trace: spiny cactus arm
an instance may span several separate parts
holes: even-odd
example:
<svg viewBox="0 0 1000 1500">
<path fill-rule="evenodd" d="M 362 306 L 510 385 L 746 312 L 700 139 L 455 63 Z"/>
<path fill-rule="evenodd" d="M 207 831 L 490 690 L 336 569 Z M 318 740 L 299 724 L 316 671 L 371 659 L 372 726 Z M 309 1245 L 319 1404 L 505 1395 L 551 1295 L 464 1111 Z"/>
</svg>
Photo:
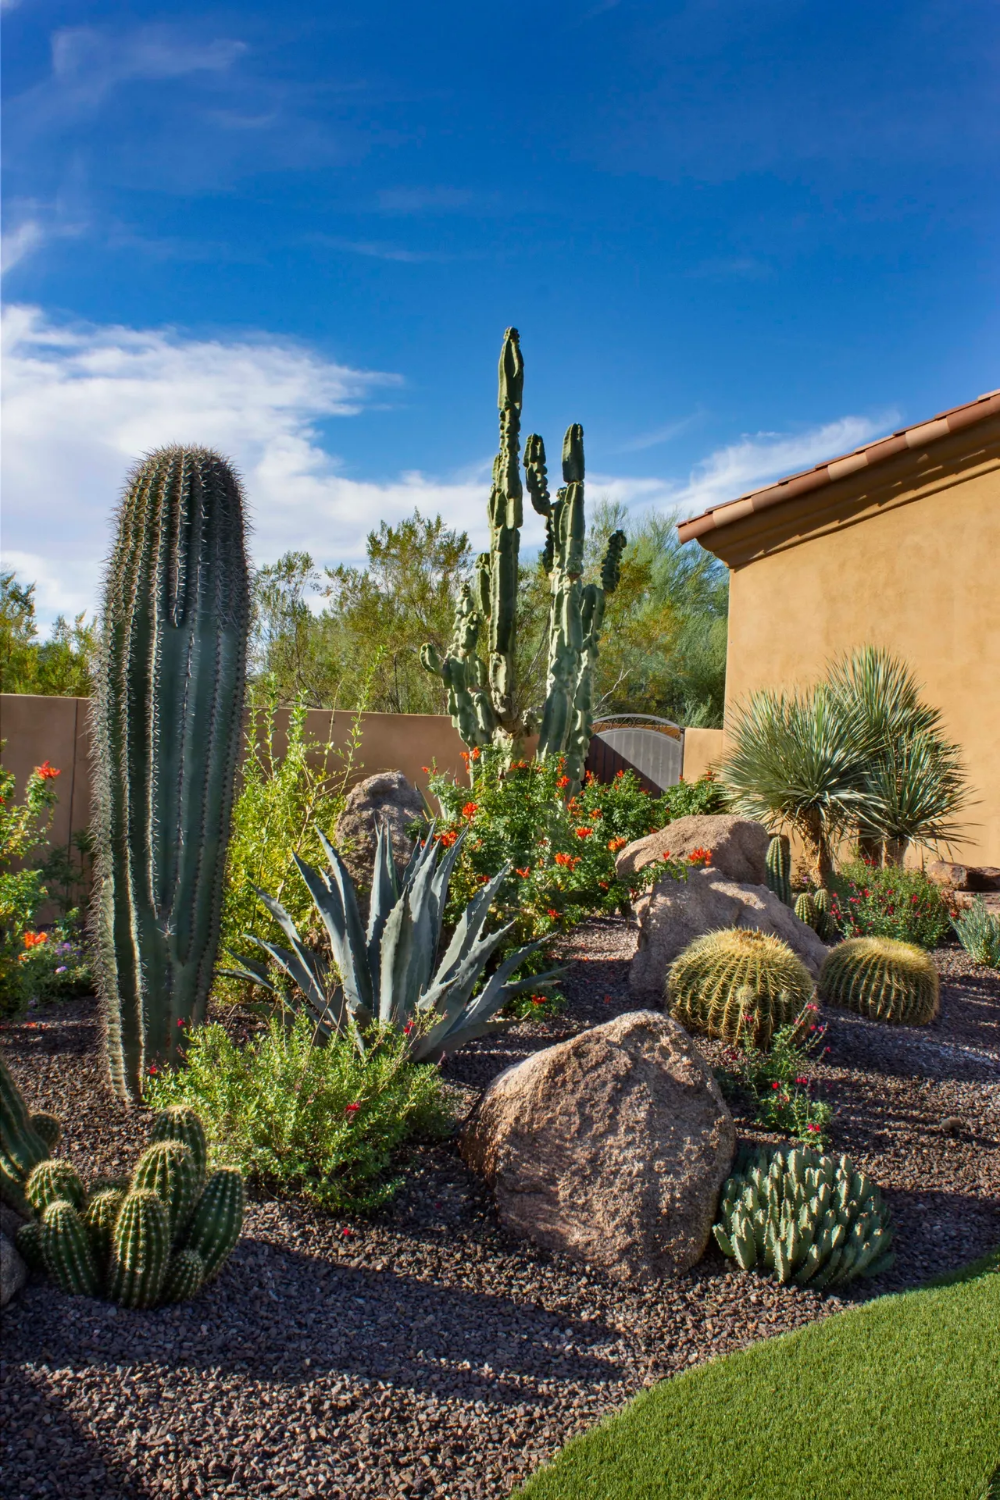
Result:
<svg viewBox="0 0 1000 1500">
<path fill-rule="evenodd" d="M 133 1174 L 131 1185 L 132 1192 L 147 1189 L 156 1193 L 167 1209 L 172 1238 L 176 1238 L 185 1228 L 201 1188 L 201 1179 L 195 1159 L 189 1147 L 181 1141 L 169 1140 L 152 1143 L 139 1159 Z"/>
<path fill-rule="evenodd" d="M 601 588 L 606 595 L 614 592 L 619 585 L 621 573 L 621 559 L 627 543 L 626 533 L 619 528 L 609 538 L 601 572 Z"/>
<path fill-rule="evenodd" d="M 36 1213 L 41 1215 L 48 1205 L 56 1201 L 67 1201 L 77 1208 L 82 1208 L 86 1197 L 86 1191 L 82 1180 L 70 1161 L 59 1159 L 48 1159 L 34 1168 L 27 1181 L 26 1194 Z"/>
<path fill-rule="evenodd" d="M 62 1137 L 62 1128 L 60 1120 L 53 1114 L 46 1112 L 33 1112 L 30 1117 L 30 1122 L 33 1128 L 46 1144 L 51 1152 L 57 1148 Z"/>
<path fill-rule="evenodd" d="M 509 733 L 517 732 L 514 717 L 516 612 L 520 531 L 523 519 L 523 493 L 520 476 L 520 419 L 523 390 L 523 365 L 516 328 L 506 330 L 499 363 L 498 396 L 500 447 L 495 461 L 488 514 L 490 528 L 489 625 L 487 678 L 493 710 L 502 728 Z"/>
<path fill-rule="evenodd" d="M 161 1295 L 161 1300 L 165 1305 L 189 1300 L 196 1295 L 205 1279 L 205 1268 L 203 1259 L 195 1250 L 181 1250 L 169 1259 Z"/>
<path fill-rule="evenodd" d="M 108 1276 L 108 1287 L 110 1299 L 132 1309 L 152 1308 L 159 1300 L 170 1252 L 170 1224 L 167 1209 L 155 1192 L 146 1189 L 130 1191 L 123 1202 L 113 1231 L 112 1258 Z"/>
<path fill-rule="evenodd" d="M 217 1274 L 237 1242 L 242 1228 L 245 1204 L 245 1191 L 242 1177 L 236 1171 L 224 1169 L 214 1173 L 207 1181 L 197 1204 L 186 1235 L 183 1248 L 196 1251 L 202 1258 L 204 1265 L 204 1280 L 208 1281 Z"/>
<path fill-rule="evenodd" d="M 43 1225 L 38 1221 L 33 1219 L 19 1226 L 15 1236 L 15 1245 L 31 1272 L 41 1273 L 46 1270 L 42 1248 Z"/>
<path fill-rule="evenodd" d="M 50 1148 L 46 1138 L 33 1124 L 26 1104 L 1 1054 L 0 1057 L 0 1153 L 7 1164 L 7 1170 L 24 1182 L 35 1166 L 49 1156 Z"/>
<path fill-rule="evenodd" d="M 149 456 L 134 472 L 118 513 L 118 535 L 105 579 L 101 667 L 94 709 L 99 885 L 94 921 L 100 985 L 106 1009 L 109 1064 L 116 1091 L 139 1098 L 147 1067 L 154 1058 L 175 1063 L 182 1027 L 204 1018 L 218 939 L 226 848 L 242 733 L 241 720 L 250 607 L 241 493 L 237 478 L 222 458 L 204 449 L 166 448 Z"/>
<path fill-rule="evenodd" d="M 96 1296 L 100 1288 L 100 1277 L 86 1231 L 75 1206 L 66 1200 L 57 1200 L 48 1204 L 42 1216 L 40 1243 L 42 1258 L 47 1272 L 62 1290 L 72 1295 Z"/>
<path fill-rule="evenodd" d="M 109 1188 L 89 1195 L 83 1214 L 83 1221 L 89 1237 L 92 1251 L 99 1268 L 106 1271 L 111 1259 L 114 1227 L 126 1193 L 123 1189 Z"/>
<path fill-rule="evenodd" d="M 150 1135 L 151 1143 L 168 1140 L 178 1140 L 187 1146 L 191 1153 L 200 1176 L 203 1180 L 207 1168 L 208 1152 L 207 1139 L 202 1121 L 194 1109 L 186 1105 L 171 1105 L 160 1112 L 155 1119 Z"/>
<path fill-rule="evenodd" d="M 30 1216 L 34 1210 L 24 1191 L 24 1179 L 14 1170 L 13 1165 L 6 1157 L 0 1154 L 0 1200 L 19 1214 L 26 1217 Z"/>
<path fill-rule="evenodd" d="M 551 509 L 551 502 L 549 493 L 545 450 L 542 438 L 537 434 L 530 434 L 526 440 L 524 448 L 524 465 L 526 485 L 533 508 L 541 516 L 548 517 Z"/>
</svg>

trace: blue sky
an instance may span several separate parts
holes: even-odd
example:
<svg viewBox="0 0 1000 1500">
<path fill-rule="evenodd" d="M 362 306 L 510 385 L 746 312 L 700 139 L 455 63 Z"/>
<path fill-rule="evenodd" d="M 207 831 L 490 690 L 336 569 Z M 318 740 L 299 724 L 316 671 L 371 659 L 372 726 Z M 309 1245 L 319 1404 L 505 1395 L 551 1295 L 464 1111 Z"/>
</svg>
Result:
<svg viewBox="0 0 1000 1500">
<path fill-rule="evenodd" d="M 568 421 L 584 422 L 591 493 L 688 514 L 997 386 L 998 12 L 987 0 L 821 5 L 795 0 L 428 5 L 308 3 L 172 6 L 22 0 L 5 6 L 5 558 L 38 582 L 43 615 L 92 604 L 112 502 L 131 457 L 164 441 L 207 441 L 234 455 L 247 480 L 259 560 L 304 545 L 322 562 L 359 557 L 367 529 L 421 505 L 482 536 L 486 476 L 495 441 L 495 362 L 505 325 L 519 326 L 526 360 L 525 424 L 556 448 Z"/>
</svg>

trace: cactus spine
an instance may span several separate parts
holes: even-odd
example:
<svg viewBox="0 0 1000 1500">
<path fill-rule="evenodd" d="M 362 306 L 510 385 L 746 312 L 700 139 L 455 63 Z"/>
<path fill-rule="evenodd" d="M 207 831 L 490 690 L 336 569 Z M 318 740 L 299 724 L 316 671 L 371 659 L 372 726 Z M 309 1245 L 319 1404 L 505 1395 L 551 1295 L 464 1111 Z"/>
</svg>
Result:
<svg viewBox="0 0 1000 1500">
<path fill-rule="evenodd" d="M 195 1161 L 189 1148 L 180 1141 L 159 1141 L 148 1147 L 137 1164 L 131 1184 L 131 1191 L 146 1189 L 154 1191 L 167 1208 L 172 1237 L 176 1237 L 185 1227 L 194 1207 L 201 1181 Z"/>
<path fill-rule="evenodd" d="M 245 1196 L 243 1180 L 237 1171 L 221 1170 L 214 1173 L 206 1183 L 193 1214 L 184 1242 L 184 1247 L 197 1252 L 204 1262 L 204 1280 L 208 1281 L 216 1274 L 238 1240 L 243 1220 Z"/>
<path fill-rule="evenodd" d="M 62 1290 L 71 1294 L 96 1296 L 100 1289 L 100 1278 L 86 1230 L 74 1205 L 64 1200 L 56 1200 L 47 1205 L 42 1216 L 40 1243 L 43 1262 L 47 1272 Z"/>
<path fill-rule="evenodd" d="M 939 1007 L 939 977 L 932 958 L 917 946 L 885 937 L 861 937 L 847 940 L 833 948 L 824 962 L 819 979 L 820 994 L 833 1005 L 853 1011 L 870 1019 L 914 1026 L 928 1024 L 936 1017 Z"/>
<path fill-rule="evenodd" d="M 140 1309 L 151 1307 L 160 1299 L 170 1251 L 170 1224 L 167 1209 L 155 1192 L 144 1189 L 131 1191 L 124 1200 L 114 1227 L 108 1285 L 111 1298 L 129 1308 Z"/>
<path fill-rule="evenodd" d="M 165 1303 L 173 1303 L 188 1300 L 196 1294 L 205 1280 L 205 1267 L 201 1256 L 194 1250 L 182 1250 L 173 1256 L 168 1264 L 161 1300 Z"/>
<path fill-rule="evenodd" d="M 421 664 L 441 677 L 448 690 L 448 711 L 469 748 L 498 743 L 513 752 L 536 725 L 535 714 L 521 715 L 516 706 L 515 660 L 519 543 L 524 511 L 519 456 L 523 369 L 517 329 L 506 330 L 499 367 L 500 448 L 495 460 L 489 504 L 490 551 L 477 560 L 475 583 L 464 587 L 457 608 L 451 649 L 443 659 L 431 644 L 421 648 Z M 562 459 L 563 486 L 553 502 L 549 495 L 544 444 L 537 434 L 527 437 L 524 455 L 525 480 L 533 508 L 546 519 L 546 541 L 542 561 L 550 580 L 548 679 L 537 754 L 542 757 L 563 754 L 572 786 L 580 785 L 593 723 L 593 675 L 607 596 L 617 587 L 625 534 L 619 530 L 610 538 L 599 583 L 582 584 L 585 539 L 583 430 L 577 423 L 566 431 Z M 478 654 L 479 635 L 485 621 L 488 631 L 486 667 Z"/>
<path fill-rule="evenodd" d="M 72 1164 L 65 1160 L 53 1159 L 40 1163 L 32 1172 L 26 1184 L 26 1194 L 36 1213 L 42 1215 L 47 1206 L 57 1201 L 67 1201 L 78 1209 L 83 1207 L 86 1195 L 84 1184 Z"/>
<path fill-rule="evenodd" d="M 185 1105 L 171 1105 L 160 1112 L 154 1122 L 150 1135 L 150 1144 L 165 1141 L 178 1141 L 189 1148 L 199 1175 L 199 1180 L 203 1181 L 206 1172 L 208 1155 L 207 1141 L 203 1125 L 195 1110 Z"/>
<path fill-rule="evenodd" d="M 83 1219 L 95 1257 L 100 1266 L 107 1266 L 111 1258 L 114 1226 L 127 1193 L 119 1188 L 107 1188 L 91 1193 L 86 1204 Z"/>
<path fill-rule="evenodd" d="M 149 1066 L 176 1061 L 180 1026 L 203 1020 L 217 947 L 225 859 L 240 742 L 246 643 L 250 612 L 242 497 L 238 480 L 223 459 L 208 450 L 173 447 L 154 452 L 135 469 L 118 513 L 118 531 L 105 583 L 101 666 L 94 712 L 99 890 L 94 919 L 99 977 L 106 1012 L 111 1080 L 118 1094 L 139 1098 Z"/>
<path fill-rule="evenodd" d="M 33 1122 L 23 1098 L 4 1060 L 0 1055 L 0 1165 L 5 1175 L 23 1183 L 34 1168 L 49 1156 L 50 1148 L 46 1137 Z"/>
<path fill-rule="evenodd" d="M 788 906 L 792 904 L 790 840 L 787 835 L 776 835 L 769 843 L 766 858 L 766 878 L 768 887 Z"/>
<path fill-rule="evenodd" d="M 775 937 L 753 929 L 735 928 L 712 932 L 694 940 L 675 960 L 668 971 L 666 1001 L 670 1014 L 689 1030 L 734 1043 L 750 1041 L 766 1050 L 776 1029 L 796 1020 L 813 996 L 813 982 L 807 970 L 788 946 Z"/>
<path fill-rule="evenodd" d="M 844 1155 L 837 1159 L 806 1148 L 767 1148 L 743 1161 L 723 1187 L 718 1221 L 712 1231 L 721 1250 L 746 1270 L 756 1267 L 771 1269 L 779 1281 L 820 1288 L 849 1281 L 860 1275 L 875 1275 L 892 1265 L 890 1215 L 877 1186 Z"/>
</svg>

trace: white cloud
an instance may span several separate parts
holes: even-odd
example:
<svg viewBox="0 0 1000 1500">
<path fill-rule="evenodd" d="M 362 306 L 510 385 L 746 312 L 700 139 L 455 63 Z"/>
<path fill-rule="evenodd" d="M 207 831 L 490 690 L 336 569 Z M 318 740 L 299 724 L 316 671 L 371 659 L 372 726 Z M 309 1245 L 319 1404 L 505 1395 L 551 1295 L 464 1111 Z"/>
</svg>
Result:
<svg viewBox="0 0 1000 1500">
<path fill-rule="evenodd" d="M 40 619 L 93 607 L 109 535 L 109 515 L 128 468 L 141 453 L 170 442 L 195 442 L 215 447 L 232 458 L 245 478 L 253 530 L 251 548 L 256 561 L 271 561 L 290 548 L 309 550 L 319 564 L 362 559 L 366 534 L 383 519 L 392 524 L 418 508 L 468 532 L 475 548 L 486 545 L 485 503 L 489 461 L 441 477 L 406 471 L 384 484 L 349 476 L 325 445 L 318 425 L 334 417 L 349 417 L 401 385 L 400 376 L 341 366 L 300 345 L 264 335 L 243 339 L 206 339 L 170 330 L 54 323 L 37 308 L 13 305 L 4 314 L 3 560 L 36 584 Z M 833 456 L 870 438 L 885 424 L 850 416 L 796 436 L 757 434 L 709 455 L 686 480 L 591 473 L 588 484 L 590 496 L 689 515 L 754 486 Z M 541 521 L 525 506 L 525 548 L 541 543 Z"/>
<path fill-rule="evenodd" d="M 245 42 L 229 39 L 218 39 L 205 43 L 192 42 L 179 36 L 175 28 L 151 24 L 118 35 L 87 26 L 60 29 L 52 36 L 52 69 L 55 85 L 69 92 L 78 103 L 98 103 L 113 86 L 129 81 L 177 78 L 199 72 L 226 72 L 248 50 Z"/>
<path fill-rule="evenodd" d="M 0 254 L 0 272 L 6 273 L 40 246 L 46 236 L 43 227 L 37 219 L 30 218 L 24 220 L 14 228 L 4 232 Z"/>
</svg>

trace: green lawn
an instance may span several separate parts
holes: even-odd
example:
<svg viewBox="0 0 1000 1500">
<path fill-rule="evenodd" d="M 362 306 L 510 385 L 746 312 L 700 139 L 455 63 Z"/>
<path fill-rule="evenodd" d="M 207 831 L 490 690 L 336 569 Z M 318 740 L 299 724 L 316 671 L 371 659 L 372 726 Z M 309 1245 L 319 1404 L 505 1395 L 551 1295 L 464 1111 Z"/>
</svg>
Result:
<svg viewBox="0 0 1000 1500">
<path fill-rule="evenodd" d="M 625 1410 L 571 1443 L 517 1493 L 527 1500 L 821 1500 L 983 1500 L 997 1492 L 989 1481 L 1000 1461 L 1000 1273 L 979 1268 L 966 1279 L 881 1299 L 666 1380 L 638 1396 Z"/>
</svg>

